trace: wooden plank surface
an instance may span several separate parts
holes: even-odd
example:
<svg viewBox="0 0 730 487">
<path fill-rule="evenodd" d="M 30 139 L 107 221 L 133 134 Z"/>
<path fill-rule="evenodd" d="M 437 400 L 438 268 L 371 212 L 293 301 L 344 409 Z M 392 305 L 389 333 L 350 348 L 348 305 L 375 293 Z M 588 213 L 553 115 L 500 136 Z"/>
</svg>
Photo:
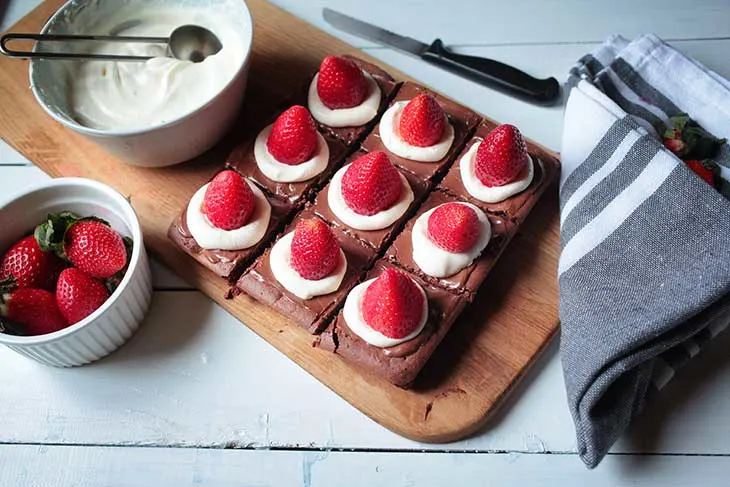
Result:
<svg viewBox="0 0 730 487">
<path fill-rule="evenodd" d="M 278 451 L 272 452 L 249 450 L 138 448 L 104 448 L 90 449 L 79 447 L 52 446 L 2 445 L 0 449 L 0 470 L 23 486 L 38 487 L 49 485 L 83 487 L 115 486 L 134 487 L 163 486 L 185 487 L 189 486 L 324 487 L 420 486 L 439 487 L 466 486 L 535 487 L 563 485 L 572 486 L 611 487 L 621 486 L 676 487 L 699 486 L 710 487 L 726 485 L 730 457 L 638 457 L 610 456 L 594 471 L 589 471 L 575 461 L 573 455 L 495 454 L 381 453 L 309 451 Z M 658 471 L 664 472 L 660 479 L 653 473 Z"/>
<path fill-rule="evenodd" d="M 187 202 L 191 194 L 209 178 L 238 138 L 235 134 L 217 148 L 197 160 L 170 168 L 151 170 L 122 165 L 89 142 L 51 122 L 36 103 L 27 87 L 26 63 L 0 58 L 0 123 L 4 139 L 51 175 L 84 176 L 103 181 L 130 196 L 143 226 L 147 246 L 161 260 L 224 307 L 269 342 L 371 418 L 399 434 L 422 441 L 443 442 L 465 437 L 482 427 L 489 414 L 507 394 L 557 329 L 555 268 L 557 260 L 557 205 L 554 187 L 539 204 L 498 264 L 480 295 L 478 304 L 471 307 L 439 348 L 412 390 L 403 390 L 355 370 L 335 356 L 311 346 L 312 338 L 282 317 L 244 295 L 225 301 L 226 284 L 173 247 L 165 235 L 169 223 Z M 351 48 L 264 1 L 249 2 L 257 26 L 247 100 L 283 100 L 306 79 L 325 55 L 334 52 L 356 52 Z M 44 3 L 14 28 L 19 31 L 36 31 L 61 2 L 55 0 Z M 241 117 L 259 126 L 262 112 L 259 105 L 246 104 Z M 21 120 L 12 116 L 23 112 Z"/>
</svg>

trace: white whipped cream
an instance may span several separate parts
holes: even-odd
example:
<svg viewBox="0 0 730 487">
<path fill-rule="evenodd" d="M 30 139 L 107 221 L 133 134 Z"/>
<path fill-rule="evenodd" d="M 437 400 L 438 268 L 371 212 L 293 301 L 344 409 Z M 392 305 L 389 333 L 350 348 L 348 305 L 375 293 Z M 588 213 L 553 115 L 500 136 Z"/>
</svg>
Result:
<svg viewBox="0 0 730 487">
<path fill-rule="evenodd" d="M 414 331 L 408 335 L 399 339 L 388 337 L 379 332 L 368 325 L 363 316 L 362 309 L 362 305 L 365 293 L 368 288 L 377 278 L 373 278 L 354 287 L 347 296 L 343 310 L 343 317 L 350 330 L 370 345 L 380 348 L 385 348 L 394 346 L 411 340 L 423 331 L 428 319 L 428 301 L 425 292 L 417 282 L 416 284 L 423 297 L 423 308 L 420 322 Z"/>
<path fill-rule="evenodd" d="M 263 174 L 268 178 L 276 182 L 285 183 L 301 182 L 312 178 L 320 174 L 326 169 L 329 159 L 329 148 L 325 140 L 321 134 L 317 133 L 317 146 L 315 152 L 312 157 L 308 160 L 296 165 L 291 165 L 279 162 L 269 151 L 267 146 L 267 142 L 273 126 L 273 124 L 263 129 L 258 135 L 254 144 L 254 156 L 258 167 Z"/>
<path fill-rule="evenodd" d="M 335 128 L 360 126 L 365 124 L 374 118 L 377 114 L 380 105 L 381 97 L 381 91 L 379 86 L 369 73 L 363 71 L 368 85 L 368 94 L 365 99 L 361 104 L 354 107 L 338 109 L 331 109 L 324 104 L 318 94 L 317 89 L 317 84 L 319 73 L 315 74 L 308 90 L 308 107 L 313 117 L 321 123 Z"/>
<path fill-rule="evenodd" d="M 451 276 L 468 266 L 477 258 L 488 244 L 491 238 L 491 225 L 485 213 L 477 207 L 469 203 L 456 203 L 469 207 L 476 212 L 481 228 L 479 237 L 473 248 L 466 252 L 452 253 L 440 247 L 431 240 L 428 230 L 428 219 L 438 206 L 424 213 L 417 218 L 412 229 L 412 256 L 414 261 L 425 274 L 439 278 Z"/>
<path fill-rule="evenodd" d="M 271 249 L 269 260 L 272 273 L 279 283 L 290 292 L 302 299 L 307 300 L 317 296 L 332 293 L 338 289 L 345 275 L 347 268 L 347 263 L 345 253 L 340 249 L 340 261 L 331 275 L 318 280 L 310 280 L 301 276 L 291 264 L 291 248 L 294 232 L 290 232 L 279 239 Z"/>
<path fill-rule="evenodd" d="M 477 144 L 474 144 L 459 161 L 459 168 L 462 181 L 469 194 L 476 199 L 488 203 L 495 203 L 503 201 L 510 197 L 523 191 L 529 186 L 533 179 L 534 175 L 534 163 L 528 154 L 528 171 L 524 178 L 502 186 L 496 186 L 492 187 L 484 185 L 477 177 L 475 171 L 475 161 L 477 150 L 482 141 Z"/>
<path fill-rule="evenodd" d="M 385 228 L 392 224 L 405 213 L 414 199 L 414 194 L 406 178 L 399 172 L 403 188 L 399 199 L 389 208 L 372 215 L 364 215 L 357 213 L 347 205 L 342 194 L 342 179 L 350 164 L 348 164 L 337 171 L 331 181 L 327 196 L 330 209 L 343 223 L 355 229 L 366 231 L 377 230 Z"/>
<path fill-rule="evenodd" d="M 270 204 L 263 193 L 255 184 L 244 178 L 255 195 L 255 207 L 248 223 L 238 229 L 228 230 L 215 227 L 201 210 L 209 183 L 200 188 L 192 197 L 187 208 L 186 217 L 188 229 L 198 245 L 204 249 L 237 250 L 247 249 L 259 242 L 266 232 L 269 224 L 271 209 Z"/>
<path fill-rule="evenodd" d="M 420 162 L 435 162 L 441 160 L 447 154 L 453 143 L 454 137 L 454 131 L 453 127 L 446 117 L 445 123 L 445 129 L 440 141 L 431 146 L 425 147 L 421 147 L 412 145 L 403 139 L 400 134 L 399 127 L 402 112 L 409 101 L 402 101 L 395 103 L 386 110 L 381 119 L 380 126 L 380 136 L 383 143 L 389 151 L 401 157 Z"/>
<path fill-rule="evenodd" d="M 208 9 L 167 7 L 156 5 L 151 7 L 122 9 L 89 28 L 84 34 L 93 34 L 166 37 L 177 27 L 188 24 L 200 25 L 214 32 L 224 46 L 219 52 L 198 63 L 166 57 L 166 44 L 100 42 L 88 45 L 89 52 L 145 56 L 155 56 L 147 62 L 87 61 L 73 65 L 70 99 L 71 109 L 79 123 L 92 128 L 120 130 L 155 126 L 173 121 L 193 111 L 207 103 L 231 81 L 238 70 L 248 47 L 242 44 L 241 39 L 225 16 Z"/>
</svg>

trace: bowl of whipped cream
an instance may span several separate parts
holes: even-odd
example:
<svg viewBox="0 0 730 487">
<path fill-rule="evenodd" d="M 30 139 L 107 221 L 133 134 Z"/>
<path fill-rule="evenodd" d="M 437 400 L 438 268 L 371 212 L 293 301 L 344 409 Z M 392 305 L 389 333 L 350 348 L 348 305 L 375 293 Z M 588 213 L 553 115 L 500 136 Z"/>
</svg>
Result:
<svg viewBox="0 0 730 487">
<path fill-rule="evenodd" d="M 126 163 L 147 167 L 163 167 L 186 161 L 210 149 L 225 133 L 237 117 L 244 96 L 253 38 L 253 23 L 247 4 L 242 0 L 71 0 L 64 4 L 50 19 L 42 30 L 42 34 L 61 34 L 166 37 L 180 25 L 199 25 L 212 31 L 222 43 L 221 50 L 197 63 L 168 57 L 166 44 L 89 42 L 81 41 L 66 44 L 38 42 L 37 51 L 110 53 L 153 57 L 146 61 L 134 61 L 33 59 L 30 64 L 30 86 L 37 100 L 50 116 L 68 128 L 89 138 Z"/>
</svg>

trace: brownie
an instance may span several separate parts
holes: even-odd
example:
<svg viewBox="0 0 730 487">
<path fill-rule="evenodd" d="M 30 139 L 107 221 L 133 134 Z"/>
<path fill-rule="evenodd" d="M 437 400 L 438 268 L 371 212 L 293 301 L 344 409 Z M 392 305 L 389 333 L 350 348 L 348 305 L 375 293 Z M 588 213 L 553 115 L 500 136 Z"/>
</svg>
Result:
<svg viewBox="0 0 730 487">
<path fill-rule="evenodd" d="M 495 203 L 485 203 L 471 196 L 466 189 L 463 184 L 460 172 L 460 161 L 473 145 L 481 142 L 488 133 L 497 126 L 493 123 L 485 120 L 480 124 L 472 138 L 457 157 L 454 163 L 439 185 L 449 193 L 476 205 L 488 213 L 495 214 L 511 219 L 521 221 L 525 218 L 546 187 L 555 176 L 557 171 L 554 164 L 547 163 L 538 155 L 538 151 L 529 143 L 528 150 L 534 165 L 534 176 L 530 185 L 523 191 L 501 202 Z"/>
<path fill-rule="evenodd" d="M 348 146 L 353 145 L 362 140 L 379 119 L 399 85 L 388 73 L 379 67 L 373 64 L 353 56 L 345 55 L 343 57 L 351 60 L 372 77 L 377 83 L 380 88 L 382 94 L 380 107 L 377 115 L 371 121 L 364 125 L 355 127 L 332 127 L 324 124 L 317 121 L 318 128 L 324 134 L 330 137 L 341 141 Z M 304 88 L 305 100 L 311 82 L 311 78 Z"/>
<path fill-rule="evenodd" d="M 414 194 L 414 201 L 402 217 L 391 225 L 383 229 L 368 231 L 355 229 L 348 226 L 336 217 L 329 207 L 328 198 L 328 192 L 331 185 L 331 181 L 318 193 L 314 203 L 314 210 L 316 214 L 331 225 L 337 232 L 341 232 L 359 239 L 377 251 L 385 247 L 393 236 L 398 233 L 410 215 L 427 193 L 428 189 L 427 182 L 419 179 L 414 175 L 404 170 L 399 170 L 407 179 Z M 343 166 L 366 154 L 363 150 L 359 150 L 347 158 Z"/>
<path fill-rule="evenodd" d="M 471 110 L 451 100 L 433 92 L 422 86 L 411 82 L 405 82 L 399 90 L 391 105 L 397 102 L 408 101 L 420 94 L 424 93 L 433 96 L 447 114 L 449 121 L 454 129 L 454 139 L 451 147 L 447 154 L 440 160 L 435 162 L 421 162 L 399 157 L 388 150 L 383 143 L 380 134 L 380 122 L 370 135 L 362 142 L 362 147 L 369 151 L 385 151 L 395 164 L 425 180 L 432 180 L 446 171 L 469 137 L 481 119 L 479 115 Z"/>
<path fill-rule="evenodd" d="M 389 348 L 374 347 L 363 340 L 348 328 L 341 311 L 314 345 L 333 351 L 344 359 L 362 369 L 402 387 L 409 385 L 417 376 L 468 302 L 465 298 L 428 283 L 416 276 L 411 274 L 415 281 L 421 285 L 425 292 L 428 300 L 429 314 L 427 324 L 421 333 L 411 340 Z M 395 266 L 385 260 L 379 260 L 365 279 L 375 278 L 385 270 Z"/>
<path fill-rule="evenodd" d="M 168 237 L 180 248 L 204 266 L 208 268 L 221 277 L 234 282 L 251 262 L 261 251 L 287 220 L 292 209 L 291 205 L 285 202 L 279 201 L 267 196 L 269 202 L 271 206 L 271 215 L 269 225 L 265 234 L 259 242 L 250 248 L 241 250 L 202 249 L 197 243 L 188 228 L 186 220 L 187 205 L 172 223 L 168 230 Z"/>
<path fill-rule="evenodd" d="M 339 289 L 332 293 L 305 300 L 298 297 L 287 290 L 276 280 L 272 273 L 269 260 L 270 248 L 255 261 L 254 265 L 238 280 L 237 287 L 249 295 L 292 319 L 312 333 L 319 333 L 343 302 L 351 288 L 359 282 L 366 268 L 375 256 L 374 251 L 357 240 L 341 233 L 335 233 L 347 260 L 348 268 Z M 317 218 L 310 207 L 300 213 L 285 230 L 284 234 L 292 232 L 300 220 L 305 219 Z"/>
<path fill-rule="evenodd" d="M 434 285 L 464 296 L 467 300 L 472 301 L 479 287 L 514 234 L 516 227 L 514 223 L 497 215 L 487 214 L 491 227 L 491 239 L 487 246 L 471 265 L 451 276 L 440 278 L 427 275 L 418 266 L 413 259 L 412 244 L 412 232 L 416 219 L 426 212 L 444 203 L 464 201 L 437 189 L 432 192 L 424 202 L 415 216 L 411 219 L 386 252 L 386 258 L 391 262 L 417 275 L 422 279 Z"/>
<path fill-rule="evenodd" d="M 261 172 L 256 162 L 254 154 L 254 147 L 255 139 L 258 133 L 256 133 L 253 139 L 235 149 L 229 156 L 226 162 L 227 166 L 232 168 L 252 180 L 274 197 L 295 206 L 304 204 L 311 193 L 319 189 L 331 175 L 340 164 L 347 150 L 346 146 L 341 142 L 326 136 L 324 138 L 329 148 L 329 162 L 327 167 L 322 173 L 306 181 L 289 183 L 282 183 L 271 180 Z"/>
</svg>

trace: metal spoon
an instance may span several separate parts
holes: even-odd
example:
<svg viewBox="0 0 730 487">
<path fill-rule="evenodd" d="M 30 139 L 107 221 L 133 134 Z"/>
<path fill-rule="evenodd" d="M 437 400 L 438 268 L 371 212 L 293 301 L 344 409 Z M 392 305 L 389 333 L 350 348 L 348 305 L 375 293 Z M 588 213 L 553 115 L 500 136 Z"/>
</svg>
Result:
<svg viewBox="0 0 730 487">
<path fill-rule="evenodd" d="M 220 51 L 222 44 L 214 33 L 203 27 L 195 25 L 185 25 L 175 28 L 169 37 L 106 36 L 90 35 L 60 35 L 13 33 L 6 34 L 0 37 L 0 52 L 8 57 L 30 58 L 93 60 L 140 61 L 145 61 L 155 56 L 145 56 L 81 53 L 71 53 L 44 51 L 20 51 L 7 48 L 7 44 L 12 41 L 27 40 L 49 42 L 88 41 L 121 42 L 161 44 L 167 44 L 166 56 L 196 63 L 201 62 L 207 57 Z"/>
</svg>

